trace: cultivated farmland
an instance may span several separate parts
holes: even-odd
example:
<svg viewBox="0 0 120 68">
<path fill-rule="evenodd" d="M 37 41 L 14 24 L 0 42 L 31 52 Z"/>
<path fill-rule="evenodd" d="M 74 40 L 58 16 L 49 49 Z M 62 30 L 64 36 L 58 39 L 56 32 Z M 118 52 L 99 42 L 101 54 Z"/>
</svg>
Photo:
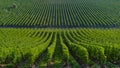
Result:
<svg viewBox="0 0 120 68">
<path fill-rule="evenodd" d="M 118 0 L 0 0 L 0 68 L 120 68 L 120 15 L 120 1 Z"/>
</svg>

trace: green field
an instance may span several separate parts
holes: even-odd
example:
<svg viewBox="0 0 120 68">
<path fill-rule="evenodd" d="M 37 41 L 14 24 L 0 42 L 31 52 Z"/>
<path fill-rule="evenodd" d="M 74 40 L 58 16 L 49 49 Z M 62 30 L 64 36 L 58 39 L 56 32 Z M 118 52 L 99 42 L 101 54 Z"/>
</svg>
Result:
<svg viewBox="0 0 120 68">
<path fill-rule="evenodd" d="M 120 1 L 118 0 L 0 0 L 0 68 L 120 68 L 120 7 Z"/>
<path fill-rule="evenodd" d="M 76 28 L 83 27 L 89 27 L 100 28 L 105 27 L 109 28 L 118 27 L 120 26 L 120 10 L 119 5 L 120 7 L 120 1 L 116 0 L 91 0 L 93 1 L 87 0 L 24 0 L 26 1 L 20 0 L 1 0 L 0 2 L 0 6 L 3 6 L 1 7 L 0 8 L 0 26 L 3 27 L 31 27 L 36 28 L 34 27 L 41 28 L 52 28 L 50 27 L 57 28 L 73 28 L 78 27 Z M 14 3 L 17 5 L 17 9 L 11 8 L 13 3 Z"/>
</svg>

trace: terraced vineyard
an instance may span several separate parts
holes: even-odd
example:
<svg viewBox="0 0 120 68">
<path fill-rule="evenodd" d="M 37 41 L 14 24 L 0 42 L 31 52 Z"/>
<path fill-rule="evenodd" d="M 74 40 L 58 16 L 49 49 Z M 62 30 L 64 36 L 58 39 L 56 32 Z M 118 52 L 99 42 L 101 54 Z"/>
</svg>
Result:
<svg viewBox="0 0 120 68">
<path fill-rule="evenodd" d="M 120 68 L 120 28 L 119 30 L 120 22 L 120 1 L 116 0 L 0 0 L 0 54 L 0 68 Z"/>
</svg>

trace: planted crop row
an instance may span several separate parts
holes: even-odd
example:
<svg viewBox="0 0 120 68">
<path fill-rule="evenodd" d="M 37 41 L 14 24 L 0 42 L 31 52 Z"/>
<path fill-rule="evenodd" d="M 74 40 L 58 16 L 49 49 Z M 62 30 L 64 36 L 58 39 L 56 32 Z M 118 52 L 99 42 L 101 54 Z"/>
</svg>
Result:
<svg viewBox="0 0 120 68">
<path fill-rule="evenodd" d="M 109 27 L 107 28 L 114 27 L 118 27 L 119 25 L 119 19 L 115 17 L 117 16 L 115 15 L 111 16 L 111 13 L 107 11 L 106 7 L 103 7 L 99 5 L 99 0 L 97 1 L 79 0 L 71 1 L 73 0 L 50 0 L 52 1 L 46 0 L 28 0 L 24 1 L 20 0 L 14 1 L 16 0 L 8 1 L 4 4 L 5 1 L 3 0 L 0 1 L 2 3 L 4 3 L 0 5 L 2 6 L 2 7 L 0 11 L 0 26 L 3 27 L 14 27 L 18 28 L 19 27 L 40 28 L 49 28 L 47 27 L 54 28 L 52 27 L 59 28 L 63 28 L 84 27 L 100 27 L 98 28 L 105 27 Z M 12 5 L 12 3 L 15 3 L 17 7 L 18 8 L 10 8 Z M 118 11 L 117 9 L 116 12 Z M 106 12 L 105 10 L 106 8 Z"/>
<path fill-rule="evenodd" d="M 107 63 L 112 63 L 115 68 L 117 64 L 118 66 L 119 64 L 120 56 L 119 37 L 120 37 L 119 33 L 120 33 L 119 29 L 89 29 L 85 28 L 79 29 L 39 29 L 24 29 L 26 28 L 21 29 L 5 28 L 1 28 L 0 31 L 0 64 L 13 64 L 13 66 L 20 66 L 18 65 L 24 62 L 26 62 L 21 66 L 28 66 L 26 67 L 32 66 L 36 66 L 41 67 L 41 65 L 44 65 L 44 67 L 66 67 L 64 66 L 71 67 L 75 66 L 78 67 L 86 67 L 94 65 L 96 63 L 101 66 L 108 65 Z M 40 57 L 44 56 L 42 55 L 44 54 L 46 58 L 40 58 Z"/>
</svg>

